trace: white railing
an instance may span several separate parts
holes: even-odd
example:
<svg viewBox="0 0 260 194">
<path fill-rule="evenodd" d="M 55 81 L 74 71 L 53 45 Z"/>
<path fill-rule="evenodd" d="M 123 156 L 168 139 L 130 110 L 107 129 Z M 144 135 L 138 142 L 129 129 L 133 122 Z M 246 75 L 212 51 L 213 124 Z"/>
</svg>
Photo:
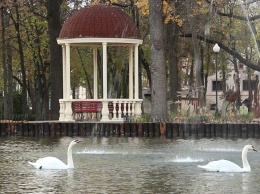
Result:
<svg viewBox="0 0 260 194">
<path fill-rule="evenodd" d="M 125 118 L 132 118 L 140 116 L 142 114 L 141 105 L 143 100 L 141 99 L 136 99 L 138 100 L 132 99 L 60 99 L 60 115 L 59 120 L 62 121 L 74 121 L 72 107 L 72 102 L 95 102 L 99 101 L 102 102 L 101 118 L 100 121 L 103 122 L 110 122 L 123 121 L 127 119 Z"/>
</svg>

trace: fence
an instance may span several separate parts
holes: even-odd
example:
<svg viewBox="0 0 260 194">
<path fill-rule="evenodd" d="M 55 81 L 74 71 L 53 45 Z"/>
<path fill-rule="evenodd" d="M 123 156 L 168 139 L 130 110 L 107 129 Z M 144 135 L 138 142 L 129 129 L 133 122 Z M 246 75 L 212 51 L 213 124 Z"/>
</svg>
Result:
<svg viewBox="0 0 260 194">
<path fill-rule="evenodd" d="M 260 138 L 260 124 L 256 123 L 242 123 L 238 124 L 228 123 L 195 123 L 197 124 L 189 123 L 111 123 L 89 122 L 55 122 L 48 121 L 44 122 L 10 122 L 0 123 L 0 135 L 5 136 L 9 135 L 32 136 L 38 137 L 43 136 L 117 136 L 140 137 L 155 137 L 178 138 L 198 137 L 201 138 L 212 138 L 216 137 L 227 138 Z"/>
</svg>

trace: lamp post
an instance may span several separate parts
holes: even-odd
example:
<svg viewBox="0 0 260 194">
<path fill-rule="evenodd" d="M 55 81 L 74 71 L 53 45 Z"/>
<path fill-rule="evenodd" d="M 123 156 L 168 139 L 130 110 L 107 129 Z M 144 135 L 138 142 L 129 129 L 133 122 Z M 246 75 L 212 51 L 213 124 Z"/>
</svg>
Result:
<svg viewBox="0 0 260 194">
<path fill-rule="evenodd" d="M 218 111 L 218 85 L 217 70 L 218 72 L 217 68 L 218 64 L 217 57 L 218 59 L 217 55 L 220 50 L 220 48 L 217 43 L 216 43 L 213 48 L 213 50 L 216 55 L 216 62 L 215 60 L 216 69 L 215 67 L 216 73 L 216 110 L 215 114 L 217 115 Z"/>
<path fill-rule="evenodd" d="M 255 97 L 254 95 L 255 98 L 254 100 L 255 102 L 256 107 L 257 109 L 259 104 L 258 103 L 259 98 L 258 100 L 258 90 L 259 76 L 260 73 L 258 71 L 254 71 L 254 75 L 256 78 L 256 82 L 255 86 L 256 84 L 255 93 Z"/>
</svg>

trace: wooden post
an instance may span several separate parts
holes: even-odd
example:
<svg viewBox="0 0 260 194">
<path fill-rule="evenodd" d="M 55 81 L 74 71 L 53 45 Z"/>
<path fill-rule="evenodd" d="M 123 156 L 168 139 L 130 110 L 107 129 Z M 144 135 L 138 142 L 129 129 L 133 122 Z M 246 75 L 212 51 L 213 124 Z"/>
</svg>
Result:
<svg viewBox="0 0 260 194">
<path fill-rule="evenodd" d="M 134 137 L 138 135 L 138 127 L 137 123 L 131 123 L 130 130 L 131 136 Z"/>
<path fill-rule="evenodd" d="M 144 132 L 143 131 L 143 123 L 138 123 L 138 136 L 143 137 Z"/>
<path fill-rule="evenodd" d="M 180 137 L 179 124 L 177 123 L 172 123 L 172 135 L 173 139 L 175 137 Z"/>
<path fill-rule="evenodd" d="M 125 129 L 125 136 L 127 136 L 127 137 L 131 136 L 130 127 L 129 123 L 124 123 Z"/>
<path fill-rule="evenodd" d="M 243 124 L 245 123 L 241 124 L 241 137 L 244 138 L 248 138 L 248 124 Z"/>
<path fill-rule="evenodd" d="M 173 128 L 173 123 L 166 123 L 166 137 L 168 138 L 172 138 L 173 136 L 173 131 L 172 126 Z"/>
<path fill-rule="evenodd" d="M 147 136 L 152 137 L 154 137 L 155 133 L 155 128 L 157 123 L 149 123 L 148 125 L 147 132 L 148 132 Z M 159 129 L 160 131 L 160 126 Z"/>
<path fill-rule="evenodd" d="M 125 136 L 125 132 L 124 123 L 121 123 L 120 126 L 120 136 Z"/>
</svg>

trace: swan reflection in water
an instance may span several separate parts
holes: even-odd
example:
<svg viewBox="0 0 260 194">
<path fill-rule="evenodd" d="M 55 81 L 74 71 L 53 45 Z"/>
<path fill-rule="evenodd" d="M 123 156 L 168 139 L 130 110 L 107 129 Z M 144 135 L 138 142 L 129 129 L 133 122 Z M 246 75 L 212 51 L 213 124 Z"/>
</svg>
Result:
<svg viewBox="0 0 260 194">
<path fill-rule="evenodd" d="M 208 171 L 223 172 L 250 172 L 251 170 L 251 168 L 248 162 L 247 158 L 247 154 L 248 150 L 250 150 L 257 151 L 254 146 L 250 145 L 247 145 L 243 148 L 242 153 L 242 158 L 243 166 L 242 168 L 236 164 L 230 161 L 226 160 L 221 160 L 209 162 L 208 164 L 204 166 L 198 165 L 198 167 L 205 169 Z"/>
<path fill-rule="evenodd" d="M 32 162 L 27 162 L 36 168 L 37 169 L 69 169 L 74 168 L 74 164 L 72 154 L 72 147 L 78 143 L 82 141 L 80 140 L 74 140 L 72 141 L 71 141 L 68 147 L 67 156 L 68 163 L 67 165 L 57 158 L 53 157 L 46 157 L 39 159 L 34 163 Z"/>
</svg>

